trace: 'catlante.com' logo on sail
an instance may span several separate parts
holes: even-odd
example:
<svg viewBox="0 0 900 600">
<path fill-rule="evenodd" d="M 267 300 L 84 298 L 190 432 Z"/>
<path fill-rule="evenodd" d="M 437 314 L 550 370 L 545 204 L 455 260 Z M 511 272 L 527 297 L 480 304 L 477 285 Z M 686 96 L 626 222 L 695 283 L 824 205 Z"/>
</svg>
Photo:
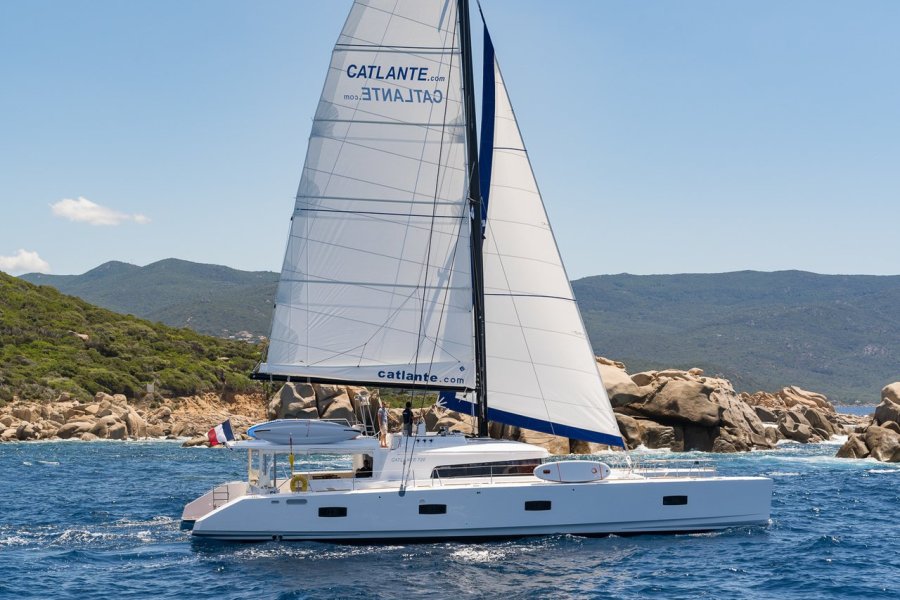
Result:
<svg viewBox="0 0 900 600">
<path fill-rule="evenodd" d="M 381 370 L 377 372 L 377 376 L 382 379 L 402 381 L 413 381 L 430 382 L 434 383 L 439 381 L 449 384 L 464 384 L 464 378 L 460 377 L 446 377 L 440 378 L 439 376 L 428 373 L 423 374 L 412 372 L 408 372 L 404 370 L 390 371 Z"/>
</svg>

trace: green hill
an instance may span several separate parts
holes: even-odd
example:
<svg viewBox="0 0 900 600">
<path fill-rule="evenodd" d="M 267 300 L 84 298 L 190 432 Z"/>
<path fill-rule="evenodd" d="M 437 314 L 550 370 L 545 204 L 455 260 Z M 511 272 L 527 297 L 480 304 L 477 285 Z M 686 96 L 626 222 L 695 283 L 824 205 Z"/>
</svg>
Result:
<svg viewBox="0 0 900 600">
<path fill-rule="evenodd" d="M 730 378 L 741 391 L 771 390 L 792 384 L 827 394 L 834 403 L 874 403 L 883 385 L 900 379 L 900 277 L 820 275 L 796 271 L 767 273 L 747 271 L 731 273 L 636 276 L 626 274 L 583 278 L 572 283 L 596 353 L 624 361 L 632 372 L 669 366 L 678 368 L 701 367 L 709 373 L 718 373 Z"/>
<path fill-rule="evenodd" d="M 732 273 L 640 276 L 628 275 L 602 275 L 572 282 L 596 353 L 626 362 L 632 372 L 646 369 L 698 367 L 730 378 L 741 391 L 772 390 L 793 384 L 825 393 L 837 403 L 873 403 L 884 384 L 900 379 L 900 277 L 818 275 L 794 270 L 770 273 L 748 271 Z M 245 271 L 170 259 L 140 267 L 114 261 L 77 276 L 25 275 L 24 280 L 47 284 L 106 308 L 223 337 L 244 330 L 256 336 L 268 335 L 277 273 Z"/>
<path fill-rule="evenodd" d="M 148 383 L 155 383 L 157 391 L 171 395 L 186 395 L 210 391 L 245 391 L 256 387 L 246 376 L 259 357 L 259 347 L 250 344 L 205 336 L 188 329 L 176 329 L 97 307 L 46 286 L 40 286 L 0 273 L 0 403 L 10 400 L 16 394 L 28 399 L 51 399 L 63 391 L 84 399 L 100 391 L 135 396 L 144 392 Z M 108 268 L 126 271 L 132 267 L 119 263 Z"/>
<path fill-rule="evenodd" d="M 199 332 L 222 337 L 233 337 L 244 330 L 255 337 L 268 334 L 278 274 L 270 272 L 245 272 L 221 266 L 201 264 L 175 259 L 167 259 L 142 267 L 115 261 L 106 263 L 81 275 L 64 275 L 27 274 L 20 278 L 32 283 L 52 286 L 64 293 L 77 296 L 91 303 L 118 312 L 130 314 L 176 327 L 189 327 Z"/>
</svg>

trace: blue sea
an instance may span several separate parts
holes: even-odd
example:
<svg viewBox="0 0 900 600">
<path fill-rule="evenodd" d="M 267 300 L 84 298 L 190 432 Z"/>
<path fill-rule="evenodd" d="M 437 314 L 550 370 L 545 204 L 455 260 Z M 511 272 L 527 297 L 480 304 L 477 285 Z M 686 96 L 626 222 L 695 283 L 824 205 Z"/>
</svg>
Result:
<svg viewBox="0 0 900 600">
<path fill-rule="evenodd" d="M 313 543 L 243 543 L 195 542 L 178 525 L 183 505 L 221 481 L 245 476 L 245 455 L 235 450 L 184 449 L 172 442 L 40 442 L 0 444 L 0 597 L 21 599 L 232 598 L 605 598 L 900 598 L 900 465 L 832 458 L 838 446 L 785 444 L 772 451 L 733 455 L 678 455 L 711 458 L 724 475 L 765 474 L 775 480 L 772 521 L 768 527 L 734 529 L 712 534 L 589 538 L 557 536 L 479 544 L 445 543 L 384 546 L 347 546 Z"/>
</svg>

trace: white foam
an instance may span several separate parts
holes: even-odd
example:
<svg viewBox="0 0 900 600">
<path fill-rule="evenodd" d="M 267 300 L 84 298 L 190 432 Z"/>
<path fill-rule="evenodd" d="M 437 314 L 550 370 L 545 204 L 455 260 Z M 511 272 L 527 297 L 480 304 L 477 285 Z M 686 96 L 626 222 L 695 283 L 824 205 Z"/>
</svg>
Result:
<svg viewBox="0 0 900 600">
<path fill-rule="evenodd" d="M 451 557 L 467 563 L 474 563 L 483 564 L 487 563 L 498 562 L 506 558 L 510 553 L 510 549 L 497 548 L 483 549 L 467 547 L 458 549 L 451 553 Z"/>
<path fill-rule="evenodd" d="M 12 535 L 6 537 L 0 538 L 0 547 L 20 546 L 24 545 L 28 545 L 28 540 L 22 536 L 16 535 Z"/>
<path fill-rule="evenodd" d="M 824 445 L 843 445 L 849 439 L 849 435 L 833 435 L 830 439 L 820 442 Z"/>
</svg>

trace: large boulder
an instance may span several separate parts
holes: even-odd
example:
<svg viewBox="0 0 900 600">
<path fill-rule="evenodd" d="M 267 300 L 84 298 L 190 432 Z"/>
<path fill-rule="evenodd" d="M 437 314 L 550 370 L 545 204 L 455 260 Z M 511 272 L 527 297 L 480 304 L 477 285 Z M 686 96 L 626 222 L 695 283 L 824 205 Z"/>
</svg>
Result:
<svg viewBox="0 0 900 600">
<path fill-rule="evenodd" d="M 16 438 L 21 441 L 36 439 L 38 438 L 38 431 L 35 425 L 29 422 L 23 422 L 16 428 Z"/>
<path fill-rule="evenodd" d="M 849 435 L 847 440 L 837 452 L 836 457 L 843 458 L 864 458 L 868 457 L 870 453 L 865 441 L 864 435 L 853 433 Z"/>
<path fill-rule="evenodd" d="M 900 434 L 886 428 L 873 425 L 866 430 L 864 435 L 865 443 L 869 450 L 871 457 L 883 462 L 900 462 Z"/>
<path fill-rule="evenodd" d="M 569 442 L 568 438 L 553 435 L 534 431 L 526 429 L 521 429 L 518 441 L 543 447 L 548 450 L 551 454 L 560 455 L 564 455 L 569 453 Z"/>
<path fill-rule="evenodd" d="M 74 437 L 79 437 L 83 434 L 90 431 L 94 425 L 94 421 L 80 420 L 78 421 L 70 421 L 60 427 L 56 432 L 56 436 L 62 439 L 68 439 Z"/>
<path fill-rule="evenodd" d="M 719 425 L 721 417 L 721 408 L 708 398 L 713 389 L 699 382 L 670 379 L 661 386 L 651 397 L 640 404 L 632 404 L 632 408 L 656 421 L 664 423 L 669 422 L 686 423 L 698 426 L 711 427 Z"/>
<path fill-rule="evenodd" d="M 886 386 L 882 389 L 881 396 L 882 401 L 887 400 L 892 402 L 896 404 L 900 404 L 900 382 L 895 382 Z"/>
<path fill-rule="evenodd" d="M 120 421 L 118 421 L 109 426 L 108 425 L 107 437 L 108 439 L 117 440 L 123 440 L 127 438 L 128 433 L 126 424 Z"/>
<path fill-rule="evenodd" d="M 900 422 L 900 402 L 896 402 L 892 400 L 890 394 L 885 393 L 889 386 L 882 391 L 882 402 L 875 408 L 874 415 L 874 422 L 879 425 L 891 421 L 896 422 Z"/>
<path fill-rule="evenodd" d="M 131 409 L 125 414 L 124 420 L 127 430 L 127 432 L 130 437 L 142 438 L 147 437 L 147 423 L 135 410 Z"/>
<path fill-rule="evenodd" d="M 619 430 L 623 437 L 627 448 L 633 449 L 643 443 L 642 434 L 642 429 L 639 420 L 631 416 L 616 412 L 615 416 Z"/>
<path fill-rule="evenodd" d="M 471 425 L 449 415 L 447 415 L 440 418 L 436 423 L 437 429 L 444 428 L 448 431 L 459 432 L 469 435 L 474 433 L 474 427 Z"/>
<path fill-rule="evenodd" d="M 676 440 L 675 428 L 671 426 L 660 425 L 651 421 L 644 421 L 640 423 L 643 445 L 650 449 L 669 449 L 675 444 Z"/>
<path fill-rule="evenodd" d="M 713 444 L 713 451 L 733 452 L 738 451 L 746 451 L 754 448 L 770 448 L 774 446 L 765 432 L 767 428 L 754 409 L 733 392 L 730 388 L 718 388 L 710 395 L 710 399 L 722 408 L 721 417 L 721 424 L 719 434 L 722 439 L 719 450 Z"/>
<path fill-rule="evenodd" d="M 624 370 L 613 365 L 609 365 L 598 362 L 598 367 L 608 396 L 613 407 L 620 406 L 624 406 L 638 401 L 651 392 L 652 388 L 642 388 L 635 383 Z"/>
<path fill-rule="evenodd" d="M 286 383 L 274 394 L 267 407 L 267 418 L 272 419 L 299 418 L 317 418 L 319 414 L 316 399 L 316 391 L 312 385 L 303 383 Z"/>
<path fill-rule="evenodd" d="M 822 441 L 822 437 L 817 434 L 803 414 L 798 410 L 791 410 L 785 412 L 778 429 L 783 438 L 802 443 L 816 443 Z"/>
<path fill-rule="evenodd" d="M 356 421 L 356 416 L 355 407 L 351 399 L 344 390 L 344 388 L 340 388 L 341 392 L 336 395 L 326 397 L 316 402 L 319 415 L 323 418 L 336 418 L 334 417 L 326 417 L 327 414 L 331 414 L 332 405 L 336 404 L 342 406 L 350 406 L 348 421 L 352 423 Z"/>
<path fill-rule="evenodd" d="M 355 422 L 352 403 L 345 393 L 337 397 L 333 397 L 326 410 L 320 417 L 324 419 L 345 419 L 350 423 Z"/>
<path fill-rule="evenodd" d="M 19 420 L 27 422 L 33 422 L 40 416 L 40 412 L 31 406 L 21 406 L 13 408 L 12 415 Z"/>
<path fill-rule="evenodd" d="M 842 431 L 842 428 L 837 426 L 829 420 L 828 415 L 822 408 L 804 407 L 800 407 L 800 411 L 814 430 L 824 439 L 828 439 Z"/>
</svg>

